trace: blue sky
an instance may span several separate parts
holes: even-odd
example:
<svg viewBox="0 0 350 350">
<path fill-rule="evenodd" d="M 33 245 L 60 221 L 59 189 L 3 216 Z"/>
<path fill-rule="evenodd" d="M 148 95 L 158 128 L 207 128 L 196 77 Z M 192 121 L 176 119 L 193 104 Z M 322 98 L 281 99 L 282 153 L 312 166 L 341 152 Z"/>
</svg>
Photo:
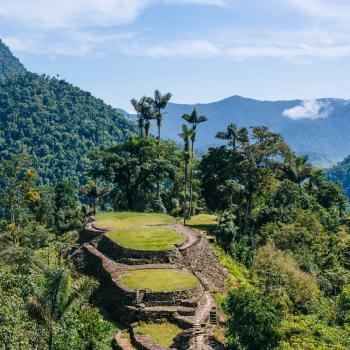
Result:
<svg viewBox="0 0 350 350">
<path fill-rule="evenodd" d="M 126 0 L 0 0 L 0 36 L 30 70 L 41 73 L 56 74 L 116 106 L 129 110 L 129 99 L 150 93 L 156 88 L 174 93 L 173 102 L 187 103 L 215 101 L 236 94 L 259 99 L 280 99 L 330 97 L 350 98 L 350 1 L 344 0 Z"/>
</svg>

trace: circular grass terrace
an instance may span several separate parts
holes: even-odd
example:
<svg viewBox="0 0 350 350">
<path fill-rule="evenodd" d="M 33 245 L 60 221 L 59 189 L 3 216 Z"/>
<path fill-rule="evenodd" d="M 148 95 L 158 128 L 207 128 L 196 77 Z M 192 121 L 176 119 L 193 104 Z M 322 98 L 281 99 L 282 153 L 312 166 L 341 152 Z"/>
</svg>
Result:
<svg viewBox="0 0 350 350">
<path fill-rule="evenodd" d="M 139 326 L 135 328 L 136 333 L 147 336 L 155 343 L 162 346 L 169 347 L 173 344 L 174 338 L 183 330 L 176 325 L 168 322 L 163 322 L 161 323 L 156 323 L 144 324 Z"/>
<path fill-rule="evenodd" d="M 123 247 L 128 249 L 148 251 L 164 251 L 173 249 L 175 244 L 181 244 L 186 240 L 186 236 L 173 230 L 164 227 L 152 226 L 143 226 L 139 227 L 134 227 L 110 231 L 105 235 Z"/>
<path fill-rule="evenodd" d="M 174 224 L 176 222 L 175 218 L 165 214 L 155 213 L 126 212 L 125 212 L 102 212 L 95 215 L 96 222 L 98 226 L 107 227 L 111 229 L 126 229 L 137 226 L 160 225 Z"/>
<path fill-rule="evenodd" d="M 170 292 L 191 289 L 199 285 L 199 281 L 192 273 L 174 269 L 138 269 L 136 270 L 130 270 L 122 274 L 120 278 L 120 283 L 129 288 L 135 290 L 139 289 L 154 292 Z"/>
</svg>

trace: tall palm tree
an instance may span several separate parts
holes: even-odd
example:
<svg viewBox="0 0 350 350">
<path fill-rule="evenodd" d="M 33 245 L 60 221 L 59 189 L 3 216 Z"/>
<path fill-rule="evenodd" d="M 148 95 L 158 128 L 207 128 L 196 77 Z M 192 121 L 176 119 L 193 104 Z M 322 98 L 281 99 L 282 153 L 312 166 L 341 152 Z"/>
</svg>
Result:
<svg viewBox="0 0 350 350">
<path fill-rule="evenodd" d="M 48 331 L 48 349 L 52 350 L 53 348 L 55 332 L 57 325 L 69 309 L 74 305 L 88 298 L 96 286 L 96 282 L 87 277 L 83 277 L 73 282 L 70 271 L 67 267 L 62 266 L 47 272 L 47 278 L 44 290 L 40 295 L 30 295 L 27 299 L 27 301 L 31 317 L 38 322 L 43 323 L 46 327 Z"/>
<path fill-rule="evenodd" d="M 155 118 L 155 114 L 153 108 L 153 101 L 150 97 L 144 96 L 139 100 L 133 99 L 130 101 L 138 115 L 138 125 L 140 133 L 141 136 L 146 135 L 144 136 L 148 137 L 151 124 L 151 120 Z"/>
<path fill-rule="evenodd" d="M 195 107 L 191 113 L 192 114 L 185 114 L 181 117 L 191 125 L 194 132 L 191 138 L 191 152 L 194 152 L 194 143 L 196 140 L 196 131 L 198 124 L 202 123 L 208 120 L 206 116 L 202 115 L 199 115 L 197 110 Z"/>
<path fill-rule="evenodd" d="M 108 188 L 101 188 L 97 183 L 92 180 L 89 180 L 87 184 L 79 190 L 83 193 L 88 197 L 92 199 L 92 211 L 93 215 L 96 215 L 97 211 L 98 199 L 103 196 L 108 192 Z"/>
<path fill-rule="evenodd" d="M 163 118 L 162 110 L 165 109 L 170 100 L 172 96 L 173 95 L 169 92 L 163 95 L 159 90 L 155 90 L 154 93 L 154 97 L 152 100 L 158 131 L 157 139 L 158 145 L 158 161 L 160 158 L 160 149 L 161 129 Z M 161 194 L 160 178 L 160 174 L 158 174 L 157 183 L 157 200 L 161 202 L 160 192 Z"/>
<path fill-rule="evenodd" d="M 157 122 L 158 134 L 157 138 L 158 140 L 158 146 L 160 143 L 160 137 L 161 129 L 163 118 L 162 109 L 165 109 L 173 95 L 169 92 L 163 95 L 159 90 L 155 90 L 154 93 L 153 106 L 154 104 L 155 114 L 156 114 L 155 118 Z"/>
<path fill-rule="evenodd" d="M 236 125 L 232 123 L 230 124 L 229 124 L 226 131 L 220 131 L 216 134 L 216 138 L 227 140 L 229 145 L 232 146 L 232 149 L 235 150 L 237 146 L 237 142 L 244 144 L 248 142 L 249 140 L 248 131 L 246 128 L 242 128 L 238 129 Z"/>
<path fill-rule="evenodd" d="M 202 123 L 208 120 L 206 116 L 202 115 L 199 115 L 197 110 L 198 109 L 194 108 L 191 114 L 185 114 L 181 117 L 189 123 L 192 127 L 191 143 L 191 151 L 193 159 L 195 158 L 194 145 L 197 135 L 197 128 L 198 124 Z M 193 170 L 191 166 L 190 173 L 190 210 L 189 208 L 190 215 L 192 215 L 193 207 Z"/>
<path fill-rule="evenodd" d="M 178 135 L 183 139 L 184 143 L 184 154 L 183 152 L 184 160 L 184 169 L 185 173 L 184 180 L 184 198 L 183 209 L 184 221 L 184 225 L 186 225 L 186 220 L 189 215 L 189 211 L 187 210 L 188 194 L 189 171 L 189 170 L 192 153 L 190 150 L 190 141 L 193 135 L 194 131 L 191 127 L 191 129 L 186 125 L 182 125 L 182 131 L 183 132 Z"/>
</svg>

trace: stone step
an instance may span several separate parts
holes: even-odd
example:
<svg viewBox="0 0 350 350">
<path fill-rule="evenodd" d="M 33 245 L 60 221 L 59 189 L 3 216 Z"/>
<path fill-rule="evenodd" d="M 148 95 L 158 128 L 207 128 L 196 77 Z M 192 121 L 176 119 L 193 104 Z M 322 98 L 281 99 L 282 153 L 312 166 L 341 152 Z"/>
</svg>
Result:
<svg viewBox="0 0 350 350">
<path fill-rule="evenodd" d="M 182 326 L 185 328 L 192 328 L 196 322 L 195 317 L 193 316 L 184 316 L 177 314 L 178 315 L 174 315 L 175 320 Z"/>
<path fill-rule="evenodd" d="M 152 313 L 177 313 L 182 316 L 194 316 L 196 311 L 196 309 L 194 308 L 178 306 L 150 306 L 152 307 L 147 307 L 143 308 L 144 313 L 145 312 Z"/>
<path fill-rule="evenodd" d="M 189 307 L 196 308 L 198 304 L 198 300 L 196 299 L 188 299 L 186 300 L 179 300 L 179 305 L 186 307 Z"/>
</svg>

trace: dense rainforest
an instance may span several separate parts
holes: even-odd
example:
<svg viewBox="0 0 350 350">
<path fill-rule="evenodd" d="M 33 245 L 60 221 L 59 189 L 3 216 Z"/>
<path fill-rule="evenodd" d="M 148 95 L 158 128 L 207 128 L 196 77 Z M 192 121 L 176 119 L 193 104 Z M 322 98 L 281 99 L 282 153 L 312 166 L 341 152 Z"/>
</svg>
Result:
<svg viewBox="0 0 350 350">
<path fill-rule="evenodd" d="M 18 59 L 14 56 L 6 45 L 0 40 L 0 79 L 5 78 L 16 75 L 17 74 L 26 72 L 24 67 Z"/>
<path fill-rule="evenodd" d="M 335 182 L 339 182 L 343 187 L 346 195 L 349 199 L 350 197 L 350 156 L 346 158 L 341 162 L 335 165 L 331 168 L 327 170 L 327 178 L 331 181 Z"/>
<path fill-rule="evenodd" d="M 6 79 L 0 80 L 0 159 L 7 159 L 14 154 L 26 153 L 32 156 L 39 177 L 42 182 L 57 183 L 64 178 L 68 178 L 80 184 L 84 182 L 84 174 L 90 163 L 89 154 L 93 149 L 109 146 L 125 139 L 127 135 L 134 132 L 134 126 L 120 113 L 100 100 L 72 85 L 58 79 L 26 72 L 22 74 L 18 74 Z"/>
<path fill-rule="evenodd" d="M 157 90 L 152 97 L 130 100 L 137 114 L 137 126 L 128 122 L 118 112 L 101 101 L 63 81 L 26 72 L 0 79 L 0 349 L 41 349 L 70 350 L 111 349 L 111 338 L 117 327 L 107 318 L 105 310 L 95 307 L 93 294 L 99 284 L 94 279 L 77 274 L 72 265 L 75 253 L 80 247 L 76 240 L 78 233 L 97 211 L 106 210 L 168 213 L 186 225 L 200 214 L 209 214 L 216 219 L 209 225 L 199 222 L 215 239 L 213 245 L 221 262 L 230 272 L 230 290 L 225 294 L 216 296 L 226 327 L 223 341 L 229 350 L 314 350 L 322 349 L 345 350 L 350 348 L 350 228 L 349 204 L 341 185 L 328 181 L 325 172 L 311 165 L 306 157 L 297 155 L 278 134 L 263 126 L 244 128 L 231 124 L 224 130 L 213 130 L 213 135 L 224 142 L 224 146 L 212 147 L 198 158 L 196 150 L 200 130 L 206 127 L 207 118 L 195 109 L 190 113 L 177 116 L 184 123 L 178 133 L 182 140 L 182 146 L 162 139 L 162 127 L 171 94 L 162 94 Z M 157 136 L 149 135 L 153 125 Z"/>
</svg>

